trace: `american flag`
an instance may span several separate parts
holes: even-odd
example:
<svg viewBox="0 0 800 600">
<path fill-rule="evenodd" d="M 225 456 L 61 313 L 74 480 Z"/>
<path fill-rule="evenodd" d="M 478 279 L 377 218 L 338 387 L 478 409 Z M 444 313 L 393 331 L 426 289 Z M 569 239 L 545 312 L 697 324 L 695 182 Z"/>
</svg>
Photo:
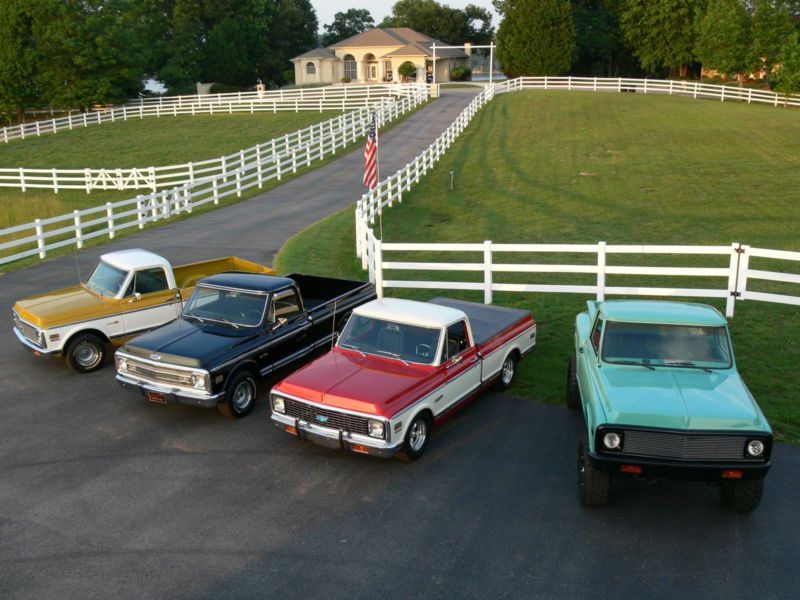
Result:
<svg viewBox="0 0 800 600">
<path fill-rule="evenodd" d="M 374 111 L 371 115 L 370 125 L 364 157 L 365 163 L 363 181 L 364 185 L 373 190 L 377 186 L 378 178 L 378 159 L 377 155 L 378 147 L 376 116 Z"/>
</svg>

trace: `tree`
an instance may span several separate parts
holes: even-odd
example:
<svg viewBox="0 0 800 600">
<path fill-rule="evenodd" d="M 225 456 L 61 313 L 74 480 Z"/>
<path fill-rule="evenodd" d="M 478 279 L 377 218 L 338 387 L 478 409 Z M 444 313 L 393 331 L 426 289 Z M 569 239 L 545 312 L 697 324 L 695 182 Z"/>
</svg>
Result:
<svg viewBox="0 0 800 600">
<path fill-rule="evenodd" d="M 0 22 L 0 111 L 16 111 L 18 123 L 24 122 L 25 108 L 39 102 L 40 94 L 36 81 L 37 75 L 37 60 L 32 28 L 33 17 L 31 9 L 35 9 L 35 4 L 27 0 L 7 0 L 3 9 L 3 18 Z"/>
<path fill-rule="evenodd" d="M 694 60 L 694 22 L 697 14 L 702 14 L 705 4 L 705 0 L 626 0 L 622 10 L 620 22 L 625 41 L 629 44 L 644 70 L 654 73 L 667 68 L 671 74 L 678 72 L 682 77 L 687 75 L 689 66 Z"/>
<path fill-rule="evenodd" d="M 624 72 L 628 74 L 638 74 L 638 63 L 624 43 L 619 21 L 619 0 L 572 0 L 576 33 L 577 59 L 572 72 L 584 75 L 619 76 Z"/>
<path fill-rule="evenodd" d="M 290 62 L 292 58 L 317 46 L 317 40 L 318 20 L 314 9 L 309 0 L 272 0 L 276 6 L 276 12 L 274 21 L 270 31 L 268 42 L 272 56 L 270 60 L 265 62 L 263 69 L 260 73 L 262 79 L 278 83 L 285 83 L 284 72 L 292 66 Z"/>
<path fill-rule="evenodd" d="M 772 84 L 772 71 L 783 48 L 788 42 L 793 31 L 792 20 L 789 3 L 782 0 L 753 0 L 753 52 L 762 60 L 767 86 L 771 88 Z"/>
<path fill-rule="evenodd" d="M 326 32 L 322 37 L 322 45 L 329 46 L 363 32 L 374 27 L 374 20 L 368 9 L 358 9 L 352 8 L 344 12 L 339 12 L 335 13 L 333 22 L 323 26 Z"/>
<path fill-rule="evenodd" d="M 497 54 L 505 73 L 510 77 L 525 75 L 556 75 L 568 72 L 576 58 L 576 36 L 571 4 L 566 0 L 504 0 L 504 19 L 499 27 Z"/>
<path fill-rule="evenodd" d="M 699 19 L 697 24 L 696 55 L 706 68 L 714 69 L 729 76 L 737 76 L 741 85 L 746 75 L 754 70 L 759 61 L 752 51 L 752 38 L 751 17 L 741 0 L 709 0 L 708 8 L 704 16 Z"/>
<path fill-rule="evenodd" d="M 391 15 L 385 18 L 379 27 L 407 27 L 453 45 L 458 45 L 468 42 L 479 45 L 486 44 L 493 38 L 494 29 L 491 25 L 491 15 L 488 10 L 471 4 L 462 9 L 455 9 L 432 0 L 400 0 L 394 4 Z"/>
<path fill-rule="evenodd" d="M 779 57 L 779 66 L 776 71 L 777 84 L 776 89 L 781 92 L 787 94 L 800 94 L 800 32 L 795 31 L 791 36 L 788 42 L 784 47 Z"/>
</svg>

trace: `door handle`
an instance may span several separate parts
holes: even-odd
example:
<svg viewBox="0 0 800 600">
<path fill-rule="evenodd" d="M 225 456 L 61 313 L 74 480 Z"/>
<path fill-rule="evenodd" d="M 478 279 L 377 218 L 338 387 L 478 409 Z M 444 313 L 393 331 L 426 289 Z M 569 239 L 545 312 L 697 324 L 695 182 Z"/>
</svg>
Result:
<svg viewBox="0 0 800 600">
<path fill-rule="evenodd" d="M 474 363 L 478 361 L 478 357 L 476 356 L 469 360 L 470 363 Z"/>
</svg>

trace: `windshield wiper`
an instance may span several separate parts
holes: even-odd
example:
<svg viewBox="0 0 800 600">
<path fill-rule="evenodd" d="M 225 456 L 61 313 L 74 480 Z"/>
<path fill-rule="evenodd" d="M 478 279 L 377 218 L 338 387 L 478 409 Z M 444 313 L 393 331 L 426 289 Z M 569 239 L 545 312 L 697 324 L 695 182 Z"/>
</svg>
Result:
<svg viewBox="0 0 800 600">
<path fill-rule="evenodd" d="M 712 373 L 712 370 L 704 366 L 698 365 L 691 361 L 665 361 L 664 364 L 666 366 L 687 367 L 700 369 L 708 373 Z"/>
<path fill-rule="evenodd" d="M 652 365 L 641 362 L 628 360 L 620 360 L 618 361 L 607 361 L 613 364 L 633 365 L 636 366 L 641 366 L 651 370 L 656 370 Z"/>
<path fill-rule="evenodd" d="M 205 320 L 198 316 L 194 314 L 190 313 L 183 313 L 183 317 L 186 318 L 196 319 L 197 321 L 201 323 L 205 323 Z"/>
<path fill-rule="evenodd" d="M 401 361 L 402 362 L 407 366 L 410 364 L 403 359 L 402 359 L 399 354 L 391 352 L 384 350 L 379 349 L 375 351 L 381 354 L 385 354 L 394 358 Z"/>
<path fill-rule="evenodd" d="M 366 354 L 362 351 L 356 347 L 348 344 L 340 343 L 339 342 L 339 346 L 342 347 L 355 351 L 362 355 L 362 357 L 366 357 Z"/>
<path fill-rule="evenodd" d="M 219 320 L 220 320 L 225 323 L 232 326 L 236 329 L 239 329 L 240 327 L 239 325 L 228 320 L 221 316 L 219 316 Z"/>
</svg>

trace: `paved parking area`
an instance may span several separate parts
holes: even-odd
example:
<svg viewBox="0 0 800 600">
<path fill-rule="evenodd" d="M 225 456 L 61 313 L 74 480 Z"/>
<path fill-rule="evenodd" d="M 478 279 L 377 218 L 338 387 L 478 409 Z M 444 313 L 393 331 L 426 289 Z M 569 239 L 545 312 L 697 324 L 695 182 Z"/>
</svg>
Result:
<svg viewBox="0 0 800 600">
<path fill-rule="evenodd" d="M 412 464 L 347 455 L 302 443 L 268 424 L 264 384 L 255 414 L 241 421 L 224 420 L 216 411 L 150 404 L 117 388 L 111 367 L 85 377 L 72 374 L 60 361 L 38 360 L 23 350 L 12 336 L 10 312 L 0 336 L 0 598 L 217 597 L 248 596 L 357 598 L 378 597 L 740 597 L 795 598 L 800 587 L 800 528 L 799 449 L 777 444 L 762 506 L 750 515 L 735 515 L 719 509 L 717 490 L 701 484 L 619 482 L 610 508 L 586 510 L 578 502 L 575 478 L 576 444 L 581 431 L 579 417 L 565 408 L 498 394 L 486 394 L 435 433 L 425 457 Z M 267 263 L 288 236 L 358 197 L 360 150 L 250 201 L 78 254 L 84 274 L 98 254 L 111 248 L 139 246 L 162 252 L 175 262 L 232 254 Z M 387 168 L 402 166 L 448 124 L 470 96 L 449 94 L 380 138 Z M 7 310 L 16 298 L 75 281 L 75 257 L 66 256 L 0 276 L 0 306 Z"/>
</svg>

